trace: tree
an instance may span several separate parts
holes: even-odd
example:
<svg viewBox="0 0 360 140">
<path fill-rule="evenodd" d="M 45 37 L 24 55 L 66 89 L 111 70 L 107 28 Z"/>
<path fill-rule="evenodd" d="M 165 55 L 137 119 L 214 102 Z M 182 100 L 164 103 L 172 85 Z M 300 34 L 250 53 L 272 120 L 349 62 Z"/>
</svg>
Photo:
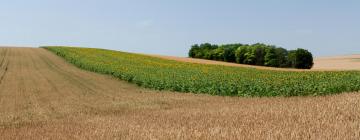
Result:
<svg viewBox="0 0 360 140">
<path fill-rule="evenodd" d="M 313 65 L 313 59 L 312 54 L 308 51 L 304 49 L 300 49 L 294 50 L 289 51 L 283 48 L 279 48 L 275 46 L 258 43 L 252 45 L 234 44 L 227 44 L 219 46 L 217 45 L 213 45 L 209 43 L 205 43 L 198 45 L 196 44 L 192 46 L 189 52 L 189 57 L 206 59 L 210 60 L 214 60 L 230 62 L 234 62 L 243 64 L 258 65 L 262 66 L 262 65 L 274 67 L 289 67 L 305 69 L 310 69 Z"/>
<path fill-rule="evenodd" d="M 286 67 L 290 67 L 295 68 L 296 60 L 296 50 L 290 50 L 288 53 Z"/>
<path fill-rule="evenodd" d="M 235 53 L 238 47 L 234 45 L 235 46 L 232 46 L 224 47 L 224 61 L 229 62 L 236 62 L 236 58 Z"/>
<path fill-rule="evenodd" d="M 288 66 L 295 68 L 302 69 L 311 69 L 314 63 L 313 62 L 313 57 L 311 53 L 307 50 L 299 48 L 296 50 L 289 51 L 288 58 Z"/>
<path fill-rule="evenodd" d="M 267 66 L 273 67 L 277 67 L 279 66 L 279 62 L 278 58 L 276 54 L 276 49 L 273 47 L 271 47 L 266 50 L 265 59 L 264 57 L 265 61 L 264 65 Z"/>
<path fill-rule="evenodd" d="M 306 69 L 311 69 L 314 63 L 313 62 L 313 57 L 311 53 L 307 50 L 299 48 L 299 49 L 296 50 L 296 59 L 295 68 Z"/>
<path fill-rule="evenodd" d="M 209 60 L 213 59 L 212 56 L 212 50 L 217 49 L 218 47 L 217 45 L 213 45 L 209 43 L 203 43 L 205 44 L 200 44 L 199 48 L 198 57 L 196 58 L 211 59 Z"/>
<path fill-rule="evenodd" d="M 212 50 L 212 54 L 211 52 L 212 58 L 213 60 L 224 61 L 224 47 L 219 47 L 216 49 Z"/>
<path fill-rule="evenodd" d="M 275 48 L 275 52 L 277 59 L 278 62 L 277 63 L 278 67 L 287 67 L 287 61 L 288 51 L 286 49 L 279 47 L 281 48 Z"/>
<path fill-rule="evenodd" d="M 191 48 L 188 55 L 190 56 L 188 57 L 195 58 L 196 55 L 199 50 L 200 49 L 198 44 L 194 44 L 196 45 L 191 46 Z"/>
<path fill-rule="evenodd" d="M 238 48 L 235 53 L 236 58 L 236 62 L 242 64 L 243 64 L 246 58 L 245 54 L 249 51 L 249 47 L 247 46 L 242 46 Z"/>
<path fill-rule="evenodd" d="M 256 65 L 263 66 L 264 64 L 264 60 L 266 49 L 267 46 L 264 44 L 259 43 L 255 44 L 251 47 L 254 47 L 255 63 Z"/>
<path fill-rule="evenodd" d="M 255 65 L 256 63 L 256 58 L 255 51 L 256 53 L 256 48 L 251 46 L 250 48 L 249 46 L 245 54 L 244 55 L 245 58 L 243 62 L 245 64 Z"/>
</svg>

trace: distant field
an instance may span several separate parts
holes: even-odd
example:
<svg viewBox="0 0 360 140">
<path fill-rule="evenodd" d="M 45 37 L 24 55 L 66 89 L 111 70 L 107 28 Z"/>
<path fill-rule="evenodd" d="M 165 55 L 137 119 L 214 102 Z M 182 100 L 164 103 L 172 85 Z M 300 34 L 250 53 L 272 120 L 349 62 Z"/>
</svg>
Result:
<svg viewBox="0 0 360 140">
<path fill-rule="evenodd" d="M 99 49 L 63 47 L 47 47 L 45 48 L 64 58 L 68 61 L 83 69 L 111 75 L 144 87 L 160 90 L 165 90 L 198 93 L 205 93 L 215 95 L 242 96 L 293 96 L 316 95 L 324 95 L 345 92 L 360 91 L 360 71 L 279 71 L 248 68 L 233 67 L 217 65 L 211 65 L 188 63 L 162 59 L 149 56 Z"/>
<path fill-rule="evenodd" d="M 350 55 L 346 56 L 342 56 L 326 57 L 322 57 L 315 59 L 315 63 L 313 69 L 314 70 L 360 70 L 360 55 Z"/>
</svg>

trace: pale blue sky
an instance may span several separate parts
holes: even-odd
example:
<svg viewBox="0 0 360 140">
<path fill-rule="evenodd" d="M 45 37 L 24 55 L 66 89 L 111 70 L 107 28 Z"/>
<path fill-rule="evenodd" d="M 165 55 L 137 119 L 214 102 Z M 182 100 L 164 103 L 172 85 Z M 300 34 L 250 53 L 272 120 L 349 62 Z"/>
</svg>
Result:
<svg viewBox="0 0 360 140">
<path fill-rule="evenodd" d="M 0 45 L 23 45 L 36 47 L 40 45 L 65 45 L 102 48 L 134 52 L 182 56 L 186 56 L 189 48 L 192 44 L 205 42 L 216 43 L 253 43 L 260 42 L 277 45 L 289 49 L 302 48 L 309 49 L 315 56 L 323 56 L 360 53 L 360 0 L 354 0 L 1 0 L 0 7 Z"/>
</svg>

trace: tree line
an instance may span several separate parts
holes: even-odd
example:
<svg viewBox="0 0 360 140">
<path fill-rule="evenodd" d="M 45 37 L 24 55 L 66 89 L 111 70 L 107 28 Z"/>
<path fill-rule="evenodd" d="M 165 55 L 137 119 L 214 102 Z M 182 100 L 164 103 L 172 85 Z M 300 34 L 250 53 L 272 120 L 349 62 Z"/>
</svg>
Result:
<svg viewBox="0 0 360 140">
<path fill-rule="evenodd" d="M 189 57 L 194 58 L 222 61 L 253 65 L 275 67 L 287 68 L 310 69 L 313 65 L 313 58 L 312 54 L 308 50 L 300 48 L 293 50 L 287 50 L 283 48 L 272 45 L 268 45 L 260 43 L 252 44 L 253 45 L 245 44 L 231 44 L 219 45 L 207 43 L 198 45 L 198 44 L 193 45 L 189 51 Z"/>
</svg>

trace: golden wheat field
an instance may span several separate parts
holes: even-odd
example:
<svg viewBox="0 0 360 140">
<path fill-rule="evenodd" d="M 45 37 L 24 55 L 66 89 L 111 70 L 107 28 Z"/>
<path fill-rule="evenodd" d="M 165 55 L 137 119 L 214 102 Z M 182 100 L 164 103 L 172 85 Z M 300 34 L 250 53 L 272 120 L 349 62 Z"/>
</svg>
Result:
<svg viewBox="0 0 360 140">
<path fill-rule="evenodd" d="M 346 93 L 328 96 L 304 97 L 267 97 L 262 98 L 226 97 L 164 91 L 158 91 L 141 88 L 137 86 L 112 77 L 82 70 L 66 62 L 61 58 L 44 49 L 38 48 L 0 48 L 0 139 L 147 139 L 315 139 L 360 139 L 360 93 Z M 314 69 L 321 65 L 315 61 Z M 354 61 L 354 66 L 359 61 Z"/>
</svg>

